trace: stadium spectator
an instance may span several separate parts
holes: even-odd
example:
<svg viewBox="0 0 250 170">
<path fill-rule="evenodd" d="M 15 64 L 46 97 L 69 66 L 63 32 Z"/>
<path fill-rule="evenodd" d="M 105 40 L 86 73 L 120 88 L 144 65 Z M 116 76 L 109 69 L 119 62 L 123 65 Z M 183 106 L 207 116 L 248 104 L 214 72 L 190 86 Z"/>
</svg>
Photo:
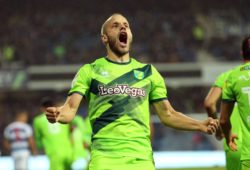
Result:
<svg viewBox="0 0 250 170">
<path fill-rule="evenodd" d="M 36 154 L 36 150 L 33 137 L 33 131 L 31 126 L 27 123 L 28 121 L 28 115 L 27 111 L 23 110 L 19 110 L 16 114 L 15 117 L 15 121 L 11 123 L 5 128 L 4 133 L 4 144 L 7 149 L 11 151 L 11 156 L 13 157 L 14 161 L 14 166 L 15 170 L 27 170 L 28 168 L 28 162 L 30 154 L 30 151 L 32 154 Z"/>
<path fill-rule="evenodd" d="M 46 110 L 47 119 L 52 123 L 69 123 L 74 117 L 84 95 L 88 99 L 89 107 L 88 114 L 92 127 L 92 131 L 91 158 L 89 166 L 89 170 L 114 169 L 126 169 L 141 170 L 147 168 L 147 170 L 155 169 L 154 164 L 150 139 L 149 116 L 149 102 L 151 103 L 162 122 L 167 126 L 178 129 L 185 130 L 199 131 L 210 134 L 216 131 L 218 124 L 217 120 L 210 118 L 203 121 L 199 121 L 186 116 L 183 114 L 174 110 L 167 99 L 167 92 L 164 80 L 155 68 L 151 65 L 141 63 L 130 57 L 129 53 L 132 41 L 132 33 L 127 19 L 120 14 L 114 14 L 104 22 L 101 31 L 101 39 L 107 50 L 107 56 L 98 59 L 93 63 L 84 65 L 79 71 L 73 81 L 71 90 L 69 92 L 69 96 L 63 106 L 59 107 L 48 107 Z"/>
</svg>

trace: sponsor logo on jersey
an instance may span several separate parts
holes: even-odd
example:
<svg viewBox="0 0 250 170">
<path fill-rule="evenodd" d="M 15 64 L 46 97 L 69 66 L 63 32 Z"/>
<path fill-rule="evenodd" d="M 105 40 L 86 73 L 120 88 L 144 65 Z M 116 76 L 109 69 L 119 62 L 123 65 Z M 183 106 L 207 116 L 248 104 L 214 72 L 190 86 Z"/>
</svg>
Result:
<svg viewBox="0 0 250 170">
<path fill-rule="evenodd" d="M 99 91 L 99 95 L 101 96 L 112 95 L 121 95 L 125 94 L 130 96 L 133 97 L 144 97 L 146 93 L 144 89 L 142 88 L 137 88 L 128 86 L 130 85 L 124 84 L 118 84 L 114 86 L 109 86 L 107 87 L 103 85 L 99 85 L 98 87 Z"/>
</svg>

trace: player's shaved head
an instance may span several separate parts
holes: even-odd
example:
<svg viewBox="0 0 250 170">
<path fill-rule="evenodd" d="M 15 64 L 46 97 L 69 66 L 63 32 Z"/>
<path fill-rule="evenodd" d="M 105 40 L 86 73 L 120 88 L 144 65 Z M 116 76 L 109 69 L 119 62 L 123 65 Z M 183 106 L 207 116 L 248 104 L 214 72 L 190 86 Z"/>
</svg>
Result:
<svg viewBox="0 0 250 170">
<path fill-rule="evenodd" d="M 129 53 L 131 45 L 133 36 L 130 28 L 129 25 L 127 18 L 122 15 L 123 14 L 117 13 L 113 13 L 103 24 L 101 30 L 101 39 L 102 43 L 106 46 L 108 52 L 114 53 L 118 56 L 122 56 Z"/>
<path fill-rule="evenodd" d="M 110 20 L 115 16 L 123 16 L 125 18 L 122 14 L 118 13 L 115 13 L 111 15 L 103 24 L 101 28 L 101 35 L 106 34 L 106 27 Z"/>
</svg>

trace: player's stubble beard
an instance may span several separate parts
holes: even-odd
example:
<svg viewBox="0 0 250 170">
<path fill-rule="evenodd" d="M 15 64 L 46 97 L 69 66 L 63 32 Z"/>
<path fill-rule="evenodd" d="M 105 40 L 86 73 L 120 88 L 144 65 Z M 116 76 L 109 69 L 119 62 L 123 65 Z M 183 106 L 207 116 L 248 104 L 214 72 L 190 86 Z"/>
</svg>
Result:
<svg viewBox="0 0 250 170">
<path fill-rule="evenodd" d="M 129 39 L 128 46 L 128 50 L 124 50 L 124 51 L 118 49 L 120 48 L 116 47 L 119 45 L 116 45 L 118 40 L 114 38 L 110 37 L 108 37 L 109 41 L 109 46 L 111 51 L 117 55 L 117 57 L 121 58 L 122 57 L 128 53 L 129 53 L 130 49 L 131 49 L 132 39 Z"/>
</svg>

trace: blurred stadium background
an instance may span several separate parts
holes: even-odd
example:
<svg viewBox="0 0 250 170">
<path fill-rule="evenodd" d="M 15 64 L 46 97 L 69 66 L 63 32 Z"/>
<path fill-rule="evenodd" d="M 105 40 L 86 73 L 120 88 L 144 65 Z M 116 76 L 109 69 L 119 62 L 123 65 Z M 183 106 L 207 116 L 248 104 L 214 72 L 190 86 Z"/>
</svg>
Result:
<svg viewBox="0 0 250 170">
<path fill-rule="evenodd" d="M 175 108 L 199 119 L 206 117 L 205 111 L 203 107 L 203 101 L 211 85 L 218 74 L 233 67 L 241 62 L 240 51 L 240 44 L 243 37 L 249 34 L 250 27 L 249 0 L 219 0 L 200 1 L 196 0 L 182 0 L 178 1 L 166 0 L 152 0 L 136 1 L 132 0 L 116 1 L 108 0 L 104 1 L 100 0 L 87 1 L 83 0 L 76 0 L 72 1 L 64 0 L 0 0 L 0 128 L 0 141 L 2 141 L 4 127 L 13 120 L 14 111 L 20 107 L 29 109 L 31 123 L 35 115 L 39 113 L 39 102 L 42 97 L 47 96 L 58 98 L 65 98 L 75 73 L 82 64 L 93 61 L 96 57 L 105 56 L 105 49 L 100 40 L 100 28 L 104 20 L 114 12 L 118 12 L 127 16 L 130 22 L 134 36 L 133 46 L 131 56 L 143 62 L 153 63 L 166 79 L 169 99 Z M 183 132 L 167 128 L 160 124 L 158 119 L 152 112 L 152 119 L 154 126 L 153 146 L 155 153 L 177 153 L 181 151 L 192 151 L 189 157 L 193 157 L 197 153 L 203 153 L 208 162 L 213 156 L 208 157 L 211 153 L 218 154 L 221 161 L 217 165 L 214 161 L 204 167 L 224 166 L 222 143 L 215 140 L 212 136 L 204 135 L 199 133 Z M 0 160 L 4 160 L 10 154 L 1 146 L 1 155 Z M 86 116 L 87 108 L 84 104 L 79 110 L 79 114 Z M 178 164 L 182 164 L 186 158 L 182 158 Z M 194 166 L 198 162 L 191 160 Z M 0 169 L 4 166 L 0 163 Z"/>
</svg>

